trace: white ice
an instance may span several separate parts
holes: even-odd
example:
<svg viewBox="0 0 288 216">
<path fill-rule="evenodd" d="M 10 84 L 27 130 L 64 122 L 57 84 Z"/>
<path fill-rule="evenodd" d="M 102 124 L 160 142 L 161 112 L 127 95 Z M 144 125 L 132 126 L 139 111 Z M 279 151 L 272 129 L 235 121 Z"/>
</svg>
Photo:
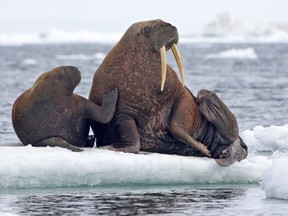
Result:
<svg viewBox="0 0 288 216">
<path fill-rule="evenodd" d="M 283 42 L 288 41 L 288 23 L 281 23 L 273 22 L 266 20 L 251 20 L 241 19 L 243 20 L 233 18 L 230 14 L 224 13 L 219 15 L 215 21 L 208 23 L 204 29 L 204 35 L 210 36 L 210 40 L 215 41 L 218 39 L 221 42 L 228 41 L 233 42 L 261 42 L 259 43 L 266 42 Z"/>
<path fill-rule="evenodd" d="M 205 59 L 216 59 L 220 58 L 221 59 L 225 58 L 225 59 L 229 58 L 238 59 L 257 59 L 258 57 L 254 49 L 252 48 L 248 48 L 244 49 L 231 49 L 223 51 L 219 53 L 210 54 L 205 56 Z"/>
<path fill-rule="evenodd" d="M 96 53 L 91 55 L 87 55 L 82 53 L 76 54 L 66 55 L 68 54 L 61 54 L 56 56 L 57 59 L 66 60 L 83 60 L 85 61 L 97 59 L 95 60 L 103 60 L 105 56 L 105 55 L 106 54 L 98 52 L 100 53 Z"/>
<path fill-rule="evenodd" d="M 204 30 L 203 34 L 196 35 L 179 33 L 181 43 L 197 43 L 199 42 L 214 43 L 288 43 L 288 24 L 281 24 L 264 21 L 255 21 L 237 20 L 224 16 L 219 16 L 218 20 L 208 23 Z M 125 32 L 110 32 L 80 31 L 67 31 L 59 29 L 50 29 L 42 32 L 22 33 L 0 33 L 0 45 L 12 45 L 35 44 L 76 43 L 110 43 L 115 44 L 122 36 Z"/>
<path fill-rule="evenodd" d="M 269 157 L 265 157 L 273 161 L 273 165 L 267 170 L 266 169 L 261 180 L 262 189 L 266 191 L 265 192 L 267 198 L 273 198 L 284 199 L 288 200 L 288 142 L 288 125 L 280 126 L 275 126 L 274 125 L 267 127 L 257 126 L 252 130 L 247 130 L 242 132 L 241 136 L 249 146 L 250 152 L 254 155 L 266 153 L 270 152 L 271 153 Z"/>
<path fill-rule="evenodd" d="M 74 43 L 114 43 L 118 41 L 121 37 L 122 33 L 105 33 L 89 31 L 74 31 L 70 32 L 56 29 L 52 29 L 44 32 L 24 33 L 16 33 L 6 34 L 0 33 L 0 45 L 13 45 L 36 44 L 41 44 Z"/>
<path fill-rule="evenodd" d="M 37 63 L 38 62 L 34 59 L 30 58 L 27 58 L 23 60 L 22 64 L 27 65 L 36 65 Z"/>
<path fill-rule="evenodd" d="M 288 169 L 287 165 L 288 161 L 287 140 L 288 134 L 287 125 L 284 126 L 256 127 L 252 130 L 242 131 L 241 136 L 249 147 L 249 154 L 247 159 L 236 163 L 228 167 L 220 167 L 213 159 L 151 153 L 132 154 L 105 150 L 101 149 L 85 149 L 85 151 L 79 153 L 70 151 L 65 149 L 48 147 L 44 148 L 39 148 L 28 146 L 8 146 L 0 148 L 0 188 L 70 187 L 87 186 L 122 185 L 183 184 L 239 184 L 260 183 L 268 198 L 288 199 Z"/>
<path fill-rule="evenodd" d="M 132 154 L 96 149 L 88 149 L 83 152 L 77 153 L 65 149 L 57 148 L 37 148 L 28 146 L 26 147 L 1 147 L 0 156 L 0 188 L 58 187 L 110 185 L 141 184 L 198 184 L 215 183 L 219 184 L 232 183 L 255 183 L 261 180 L 262 175 L 272 164 L 271 160 L 261 156 L 254 157 L 235 164 L 229 167 L 221 167 L 212 159 L 159 154 Z"/>
<path fill-rule="evenodd" d="M 265 191 L 266 197 L 269 198 L 288 199 L 288 165 L 287 167 L 288 161 L 288 155 L 284 158 L 275 159 L 273 164 L 271 168 L 267 171 L 265 172 L 262 183 L 262 187 Z"/>
<path fill-rule="evenodd" d="M 277 126 L 272 125 L 268 127 L 258 126 L 254 127 L 253 130 L 247 130 L 242 132 L 241 137 L 249 144 L 249 148 L 252 152 L 263 151 L 268 151 L 273 152 L 279 150 L 283 150 L 288 151 L 288 125 L 278 126 Z"/>
</svg>

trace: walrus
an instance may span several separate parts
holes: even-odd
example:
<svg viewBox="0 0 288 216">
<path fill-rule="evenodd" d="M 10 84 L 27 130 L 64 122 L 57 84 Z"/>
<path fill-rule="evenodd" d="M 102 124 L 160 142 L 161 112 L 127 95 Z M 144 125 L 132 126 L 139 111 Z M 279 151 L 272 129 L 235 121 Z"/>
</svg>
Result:
<svg viewBox="0 0 288 216">
<path fill-rule="evenodd" d="M 81 147 L 92 147 L 94 144 L 94 140 L 89 138 L 88 134 L 90 129 L 89 119 L 104 124 L 110 122 L 115 112 L 118 95 L 117 89 L 103 96 L 103 103 L 101 107 L 81 96 L 72 92 L 80 82 L 81 78 L 81 74 L 77 67 L 69 66 L 61 66 L 42 74 L 36 81 L 33 86 L 21 94 L 14 103 L 12 111 L 12 121 L 14 129 L 21 142 L 26 145 L 30 144 L 37 147 L 42 146 L 61 147 L 69 149 L 73 151 L 81 151 Z"/>
<path fill-rule="evenodd" d="M 117 87 L 119 95 L 115 116 L 109 124 L 105 125 L 92 121 L 91 126 L 97 139 L 97 146 L 107 146 L 111 149 L 127 152 L 137 153 L 141 151 L 201 157 L 205 156 L 214 158 L 220 165 L 227 166 L 246 157 L 247 153 L 247 146 L 238 136 L 238 125 L 235 117 L 224 103 L 219 99 L 215 93 L 207 90 L 199 91 L 198 100 L 184 84 L 184 69 L 177 46 L 179 38 L 177 28 L 159 19 L 134 23 L 128 29 L 117 44 L 110 51 L 94 74 L 93 81 L 89 96 L 90 100 L 101 106 L 101 96 Z M 166 62 L 166 52 L 170 48 L 173 52 L 180 71 L 182 84 L 175 71 Z"/>
</svg>

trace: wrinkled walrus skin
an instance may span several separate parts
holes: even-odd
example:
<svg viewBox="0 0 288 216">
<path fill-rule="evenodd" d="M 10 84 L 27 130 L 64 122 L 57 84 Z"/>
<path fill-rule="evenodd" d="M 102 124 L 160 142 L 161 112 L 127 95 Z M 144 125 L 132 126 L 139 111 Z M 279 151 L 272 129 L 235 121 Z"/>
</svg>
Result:
<svg viewBox="0 0 288 216">
<path fill-rule="evenodd" d="M 73 93 L 76 86 L 80 83 L 81 77 L 80 71 L 76 67 L 70 66 L 61 66 L 44 73 L 39 77 L 31 88 L 27 90 L 18 97 L 13 106 L 12 115 L 12 121 L 15 132 L 23 144 L 35 146 L 55 146 L 67 148 L 73 151 L 81 151 L 81 147 L 91 147 L 94 145 L 87 140 L 90 126 L 89 119 L 92 119 L 97 122 L 108 123 L 113 117 L 115 111 L 118 94 L 117 90 L 113 91 L 109 94 L 103 96 L 103 103 L 102 108 L 85 98 Z"/>
<path fill-rule="evenodd" d="M 166 64 L 165 52 L 171 48 L 174 53 L 178 42 L 178 33 L 176 27 L 161 20 L 152 20 L 132 24 L 121 39 L 108 54 L 94 75 L 91 91 L 88 99 L 101 106 L 101 95 L 105 94 L 113 89 L 118 88 L 119 96 L 115 115 L 112 121 L 106 126 L 92 121 L 91 125 L 97 139 L 97 146 L 103 146 L 110 145 L 110 149 L 136 153 L 142 151 L 195 156 L 207 156 L 217 159 L 222 158 L 221 165 L 230 165 L 222 161 L 225 157 L 234 162 L 233 155 L 227 155 L 229 146 L 238 138 L 238 128 L 236 120 L 233 114 L 228 116 L 228 130 L 217 131 L 217 124 L 208 121 L 206 117 L 200 111 L 195 97 L 179 80 L 174 70 Z M 244 149 L 239 160 L 245 158 L 247 154 L 246 145 L 242 142 L 233 152 L 237 151 L 237 148 Z M 184 82 L 184 74 L 181 70 L 181 64 L 174 54 Z M 233 119 L 229 120 L 231 115 Z"/>
</svg>

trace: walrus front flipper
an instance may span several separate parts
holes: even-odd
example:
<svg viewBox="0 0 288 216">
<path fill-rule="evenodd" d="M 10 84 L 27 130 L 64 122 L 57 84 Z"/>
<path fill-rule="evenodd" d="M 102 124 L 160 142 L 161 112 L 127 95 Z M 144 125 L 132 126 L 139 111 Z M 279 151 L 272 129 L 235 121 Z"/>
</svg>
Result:
<svg viewBox="0 0 288 216">
<path fill-rule="evenodd" d="M 188 145 L 189 145 L 198 150 L 208 157 L 212 157 L 210 152 L 205 145 L 195 140 L 190 134 L 193 134 L 193 131 L 189 131 L 191 127 L 192 126 L 197 124 L 197 119 L 194 119 L 193 115 L 194 111 L 199 112 L 198 109 L 197 105 L 195 106 L 196 102 L 194 101 L 194 97 L 187 97 L 184 95 L 183 97 L 178 99 L 177 103 L 174 104 L 173 110 L 170 121 L 169 126 L 169 130 L 176 139 Z M 189 118 L 186 117 L 189 116 Z"/>
<path fill-rule="evenodd" d="M 140 149 L 140 138 L 137 126 L 135 120 L 131 117 L 124 114 L 115 115 L 117 120 L 116 125 L 117 123 L 116 129 L 117 143 L 113 143 L 112 148 L 111 147 L 108 149 L 112 150 L 121 151 L 131 153 L 139 153 Z"/>
<path fill-rule="evenodd" d="M 173 126 L 170 127 L 170 130 L 174 137 L 180 141 L 189 145 L 190 145 L 201 152 L 208 157 L 212 157 L 211 156 L 210 152 L 205 145 L 197 141 L 186 132 L 184 128 L 180 127 L 178 124 L 174 123 L 173 122 Z"/>
<path fill-rule="evenodd" d="M 103 96 L 103 100 L 101 108 L 101 112 L 102 120 L 103 121 L 106 123 L 110 122 L 112 119 L 114 115 L 116 108 L 117 101 L 118 97 L 118 90 L 116 89 Z"/>
<path fill-rule="evenodd" d="M 44 147 L 48 146 L 53 147 L 60 147 L 68 149 L 75 152 L 79 152 L 83 151 L 82 149 L 75 146 L 69 143 L 65 140 L 59 137 L 49 137 L 51 138 L 44 139 L 34 144 L 32 144 L 32 146 L 39 147 Z"/>
<path fill-rule="evenodd" d="M 105 124 L 110 122 L 112 119 L 114 115 L 116 108 L 117 101 L 118 97 L 118 90 L 116 89 L 103 96 L 103 100 L 102 105 L 101 107 L 91 101 L 87 101 L 86 113 L 88 118 L 93 120 L 97 122 Z"/>
<path fill-rule="evenodd" d="M 232 142 L 239 137 L 238 124 L 236 118 L 232 112 L 229 109 L 219 98 L 214 92 L 207 90 L 203 89 L 198 92 L 197 96 L 197 100 L 200 112 L 201 112 L 206 119 L 214 125 L 223 138 L 230 140 Z"/>
</svg>

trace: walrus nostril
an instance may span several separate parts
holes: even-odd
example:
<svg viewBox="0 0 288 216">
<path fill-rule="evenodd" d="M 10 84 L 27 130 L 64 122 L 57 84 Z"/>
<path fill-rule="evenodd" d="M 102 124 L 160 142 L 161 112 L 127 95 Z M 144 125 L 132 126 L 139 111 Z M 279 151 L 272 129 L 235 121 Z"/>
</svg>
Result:
<svg viewBox="0 0 288 216">
<path fill-rule="evenodd" d="M 220 159 L 225 158 L 226 158 L 230 155 L 229 150 L 229 148 L 228 148 L 224 150 L 223 150 L 219 157 Z"/>
<path fill-rule="evenodd" d="M 165 27 L 166 26 L 168 27 L 173 26 L 169 23 L 166 23 Z"/>
</svg>

